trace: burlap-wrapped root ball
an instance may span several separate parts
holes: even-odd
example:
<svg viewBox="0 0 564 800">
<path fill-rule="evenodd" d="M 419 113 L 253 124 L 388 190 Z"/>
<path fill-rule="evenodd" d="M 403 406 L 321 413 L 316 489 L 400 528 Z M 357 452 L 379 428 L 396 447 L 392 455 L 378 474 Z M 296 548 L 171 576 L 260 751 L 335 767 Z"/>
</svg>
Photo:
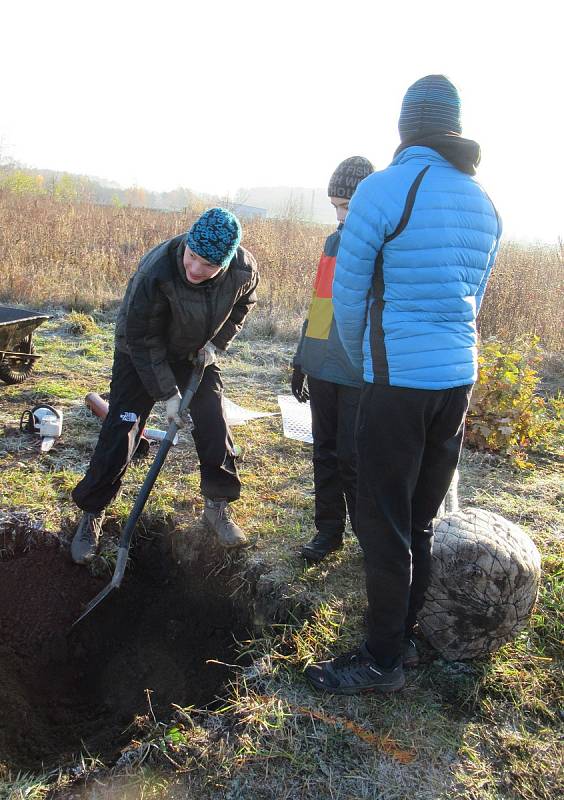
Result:
<svg viewBox="0 0 564 800">
<path fill-rule="evenodd" d="M 497 514 L 476 508 L 467 509 L 444 515 L 436 525 L 433 552 L 432 576 L 423 607 L 418 617 L 421 633 L 446 660 L 468 659 L 491 653 L 510 640 L 525 626 L 536 600 L 540 581 L 540 555 L 532 540 L 522 529 Z"/>
</svg>

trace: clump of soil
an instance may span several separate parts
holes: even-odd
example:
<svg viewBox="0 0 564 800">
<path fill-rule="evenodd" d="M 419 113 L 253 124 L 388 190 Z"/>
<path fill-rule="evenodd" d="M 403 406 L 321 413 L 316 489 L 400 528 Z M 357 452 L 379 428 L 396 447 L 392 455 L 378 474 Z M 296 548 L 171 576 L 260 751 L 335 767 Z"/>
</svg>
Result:
<svg viewBox="0 0 564 800">
<path fill-rule="evenodd" d="M 84 567 L 74 565 L 56 537 L 35 535 L 33 542 L 12 536 L 10 547 L 0 549 L 0 762 L 15 771 L 45 768 L 74 761 L 81 750 L 110 761 L 132 737 L 131 725 L 137 715 L 146 715 L 150 703 L 155 716 L 168 720 L 171 704 L 203 706 L 212 702 L 229 675 L 229 668 L 220 662 L 233 662 L 234 640 L 245 636 L 246 622 L 238 618 L 231 603 L 211 586 L 207 596 L 194 596 L 186 573 L 177 569 L 157 537 L 137 546 L 132 569 L 127 573 L 121 588 L 113 592 L 76 627 L 70 628 L 85 606 L 111 579 L 92 577 Z"/>
</svg>

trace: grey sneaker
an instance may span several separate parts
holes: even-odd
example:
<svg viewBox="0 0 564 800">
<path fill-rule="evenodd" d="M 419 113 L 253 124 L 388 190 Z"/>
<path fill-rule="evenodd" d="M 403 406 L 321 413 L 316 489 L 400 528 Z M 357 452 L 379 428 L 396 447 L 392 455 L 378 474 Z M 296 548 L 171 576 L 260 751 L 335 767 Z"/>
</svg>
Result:
<svg viewBox="0 0 564 800">
<path fill-rule="evenodd" d="M 357 650 L 352 651 L 331 660 L 312 664 L 305 669 L 305 674 L 310 683 L 316 688 L 335 694 L 353 695 L 359 693 L 376 691 L 385 693 L 398 691 L 402 689 L 405 684 L 405 678 L 401 662 L 395 667 L 391 669 L 385 669 L 379 666 L 364 644 Z"/>
<path fill-rule="evenodd" d="M 215 533 L 220 544 L 226 548 L 235 548 L 244 547 L 247 543 L 247 538 L 243 532 L 230 518 L 229 503 L 225 500 L 213 500 L 209 498 L 205 498 L 203 517 L 209 528 Z"/>
<path fill-rule="evenodd" d="M 102 524 L 106 513 L 103 510 L 100 514 L 96 514 L 85 512 L 81 519 L 71 544 L 71 556 L 74 562 L 78 564 L 83 564 L 92 559 L 96 553 L 102 530 Z"/>
</svg>

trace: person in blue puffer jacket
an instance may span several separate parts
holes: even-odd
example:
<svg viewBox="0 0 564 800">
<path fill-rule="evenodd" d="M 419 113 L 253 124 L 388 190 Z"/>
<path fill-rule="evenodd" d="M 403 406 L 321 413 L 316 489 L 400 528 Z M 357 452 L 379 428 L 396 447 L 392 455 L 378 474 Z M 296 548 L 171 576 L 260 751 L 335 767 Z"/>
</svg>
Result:
<svg viewBox="0 0 564 800">
<path fill-rule="evenodd" d="M 400 145 L 389 168 L 363 179 L 354 194 L 342 234 L 333 287 L 334 315 L 341 340 L 353 366 L 362 369 L 364 378 L 356 427 L 358 478 L 356 531 L 364 553 L 368 604 L 366 641 L 356 650 L 307 668 L 306 674 L 315 687 L 344 695 L 370 690 L 395 691 L 405 685 L 403 667 L 417 663 L 417 652 L 411 636 L 429 582 L 434 519 L 456 469 L 462 444 L 464 422 L 473 383 L 477 377 L 477 337 L 476 320 L 501 236 L 501 222 L 488 195 L 474 177 L 481 156 L 478 143 L 461 137 L 459 94 L 444 75 L 428 75 L 410 86 L 404 97 L 399 120 Z"/>
</svg>

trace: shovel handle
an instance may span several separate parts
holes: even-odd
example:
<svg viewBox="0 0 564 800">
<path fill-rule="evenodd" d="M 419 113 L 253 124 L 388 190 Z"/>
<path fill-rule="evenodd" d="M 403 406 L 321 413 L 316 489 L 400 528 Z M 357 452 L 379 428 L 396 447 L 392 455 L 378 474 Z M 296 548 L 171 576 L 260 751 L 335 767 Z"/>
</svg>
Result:
<svg viewBox="0 0 564 800">
<path fill-rule="evenodd" d="M 119 588 L 125 572 L 131 540 L 136 524 L 148 497 L 178 430 L 177 424 L 171 421 L 165 437 L 162 441 L 153 463 L 142 485 L 137 498 L 124 527 L 119 542 L 116 564 L 111 582 L 91 601 L 78 619 L 73 623 L 73 627 L 82 620 L 115 588 Z M 210 353 L 202 349 L 199 353 L 192 373 L 180 404 L 180 412 L 187 410 L 200 383 L 205 369 L 214 359 Z"/>
<path fill-rule="evenodd" d="M 173 420 L 169 426 L 156 454 L 155 458 L 147 474 L 127 520 L 119 540 L 118 556 L 112 582 L 117 588 L 120 584 L 124 573 L 133 532 L 155 482 L 178 431 L 178 426 Z M 197 359 L 180 404 L 180 414 L 188 409 L 201 381 L 205 369 L 214 359 L 202 349 L 198 354 Z"/>
<path fill-rule="evenodd" d="M 180 415 L 187 411 L 195 393 L 201 381 L 205 368 L 214 362 L 214 356 L 203 347 L 198 353 L 193 371 L 181 400 L 179 408 Z M 175 426 L 177 431 L 176 423 L 172 422 L 168 432 L 169 432 L 173 425 Z"/>
</svg>

